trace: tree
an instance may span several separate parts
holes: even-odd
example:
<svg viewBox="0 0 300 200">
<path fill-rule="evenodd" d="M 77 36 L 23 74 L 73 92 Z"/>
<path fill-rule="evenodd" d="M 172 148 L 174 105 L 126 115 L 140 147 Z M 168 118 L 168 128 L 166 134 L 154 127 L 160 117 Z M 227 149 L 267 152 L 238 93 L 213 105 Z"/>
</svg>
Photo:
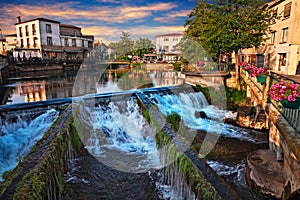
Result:
<svg viewBox="0 0 300 200">
<path fill-rule="evenodd" d="M 153 45 L 151 40 L 147 38 L 139 38 L 139 39 L 135 41 L 134 46 L 134 54 L 140 56 L 141 58 L 144 54 L 148 53 L 152 53 L 153 51 Z"/>
<path fill-rule="evenodd" d="M 272 19 L 270 12 L 265 5 L 266 1 L 264 0 L 217 0 L 212 3 L 212 1 L 204 0 L 200 0 L 197 5 L 192 11 L 189 16 L 190 19 L 186 21 L 185 25 L 187 28 L 186 33 L 201 44 L 214 60 L 218 60 L 218 54 L 221 49 L 226 52 L 235 52 L 237 56 L 238 49 L 245 48 L 250 48 L 259 46 L 263 40 L 263 36 L 267 33 L 269 25 Z M 237 62 L 237 57 L 236 58 L 236 64 Z"/>
<path fill-rule="evenodd" d="M 132 53 L 134 41 L 131 40 L 130 35 L 128 32 L 122 31 L 120 38 L 121 40 L 119 42 L 111 43 L 109 45 L 114 51 L 114 55 L 115 53 L 116 57 L 119 57 L 128 55 Z"/>
</svg>

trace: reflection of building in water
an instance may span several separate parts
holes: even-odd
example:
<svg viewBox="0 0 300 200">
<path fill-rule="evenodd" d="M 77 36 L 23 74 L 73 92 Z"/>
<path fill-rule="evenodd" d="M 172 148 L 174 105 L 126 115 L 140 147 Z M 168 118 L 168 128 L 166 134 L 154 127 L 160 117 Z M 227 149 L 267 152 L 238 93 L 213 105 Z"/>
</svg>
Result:
<svg viewBox="0 0 300 200">
<path fill-rule="evenodd" d="M 31 82 L 19 83 L 17 86 L 17 94 L 20 96 L 24 96 L 24 102 L 31 102 L 42 101 L 47 99 L 46 94 L 46 90 L 45 85 L 46 85 L 45 81 L 40 81 L 42 82 Z"/>
<path fill-rule="evenodd" d="M 178 85 L 184 84 L 184 79 L 180 77 L 180 73 L 179 72 L 169 71 L 164 72 L 162 71 L 157 71 L 153 72 L 153 75 L 155 87 L 167 86 Z"/>
</svg>

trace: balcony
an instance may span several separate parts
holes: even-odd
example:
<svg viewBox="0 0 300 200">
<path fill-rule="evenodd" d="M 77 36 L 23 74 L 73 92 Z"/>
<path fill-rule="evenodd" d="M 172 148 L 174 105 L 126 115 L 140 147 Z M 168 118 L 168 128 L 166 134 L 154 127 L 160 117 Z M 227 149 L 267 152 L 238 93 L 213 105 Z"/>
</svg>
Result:
<svg viewBox="0 0 300 200">
<path fill-rule="evenodd" d="M 257 81 L 256 77 L 251 77 L 248 72 L 241 68 L 240 69 L 240 74 L 241 76 L 257 97 L 262 103 L 271 104 L 277 109 L 277 110 L 285 119 L 295 131 L 299 134 L 300 134 L 300 109 L 295 109 L 287 108 L 283 106 L 282 102 L 273 100 L 268 94 L 268 92 L 270 89 L 271 85 L 282 81 L 291 83 L 298 84 L 300 85 L 300 77 L 296 78 L 296 76 L 291 76 L 289 77 L 285 75 L 281 75 L 271 71 L 269 73 L 267 76 L 267 80 L 266 83 L 262 84 Z"/>
</svg>

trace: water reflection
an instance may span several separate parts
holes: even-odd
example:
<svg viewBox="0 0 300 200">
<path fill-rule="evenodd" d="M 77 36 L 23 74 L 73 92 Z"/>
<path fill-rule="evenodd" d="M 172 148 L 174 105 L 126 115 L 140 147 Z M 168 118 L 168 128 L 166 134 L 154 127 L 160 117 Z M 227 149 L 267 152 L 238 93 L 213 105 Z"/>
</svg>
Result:
<svg viewBox="0 0 300 200">
<path fill-rule="evenodd" d="M 86 69 L 82 69 L 78 71 L 57 71 L 47 72 L 37 75 L 33 74 L 24 76 L 12 77 L 6 77 L 1 88 L 0 103 L 3 104 L 10 104 L 40 101 L 79 96 L 90 94 L 121 91 L 128 90 L 145 88 L 178 85 L 185 83 L 179 72 L 171 71 L 157 71 L 151 70 L 122 68 L 101 70 L 98 68 L 88 68 Z M 74 85 L 75 79 L 78 84 Z"/>
</svg>

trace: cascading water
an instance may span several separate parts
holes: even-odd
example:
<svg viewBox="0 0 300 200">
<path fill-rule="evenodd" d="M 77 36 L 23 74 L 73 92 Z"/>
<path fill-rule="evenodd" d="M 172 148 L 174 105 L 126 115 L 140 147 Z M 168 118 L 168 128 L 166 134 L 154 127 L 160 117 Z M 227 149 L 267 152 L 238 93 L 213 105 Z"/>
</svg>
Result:
<svg viewBox="0 0 300 200">
<path fill-rule="evenodd" d="M 242 142 L 241 145 L 245 144 L 252 145 L 260 144 L 259 139 L 258 140 L 260 133 L 229 124 L 225 124 L 223 119 L 232 113 L 228 111 L 219 109 L 218 107 L 208 104 L 204 95 L 200 92 L 195 93 L 191 93 L 169 94 L 163 95 L 155 93 L 146 95 L 147 97 L 152 103 L 156 104 L 160 111 L 166 116 L 172 113 L 178 113 L 186 126 L 194 130 L 199 130 L 205 132 L 213 132 L 231 140 L 234 139 Z M 207 162 L 219 175 L 227 180 L 239 190 L 238 192 L 243 193 L 252 198 L 256 199 L 256 196 L 251 191 L 247 185 L 245 179 L 245 168 L 246 170 L 245 159 L 235 162 L 229 165 L 216 161 L 209 161 Z M 204 111 L 208 118 L 198 118 L 195 116 L 195 112 L 199 112 Z"/>
<path fill-rule="evenodd" d="M 149 94 L 148 99 L 153 103 L 157 105 L 160 111 L 166 116 L 172 113 L 178 113 L 181 117 L 187 127 L 196 130 L 208 131 L 212 131 L 225 137 L 237 138 L 241 140 L 254 141 L 248 134 L 246 130 L 234 126 L 229 124 L 224 124 L 223 120 L 228 113 L 228 111 L 219 109 L 218 107 L 208 104 L 206 99 L 202 92 L 197 92 L 193 93 L 179 93 L 178 95 L 174 94 L 160 95 L 162 94 Z M 195 113 L 201 111 L 205 112 L 209 119 L 201 118 L 196 118 Z"/>
<path fill-rule="evenodd" d="M 148 125 L 143 117 L 135 99 L 131 98 L 129 101 L 111 102 L 104 104 L 92 108 L 87 106 L 81 110 L 81 120 L 84 120 L 91 128 L 88 138 L 85 143 L 85 146 L 91 154 L 97 157 L 97 159 L 110 166 L 123 171 L 130 171 L 137 172 L 160 167 L 155 141 L 155 135 L 151 127 Z"/>
<path fill-rule="evenodd" d="M 52 124 L 57 118 L 60 113 L 54 109 L 50 109 L 45 112 L 44 113 L 34 117 L 33 119 L 28 118 L 28 113 L 25 113 L 24 116 L 20 115 L 16 116 L 13 121 L 7 120 L 0 122 L 1 127 L 0 130 L 0 173 L 1 177 L 4 172 L 11 170 L 17 165 L 19 161 L 29 153 L 34 144 L 42 138 L 44 134 Z M 36 113 L 29 113 L 29 115 L 36 115 Z"/>
</svg>

